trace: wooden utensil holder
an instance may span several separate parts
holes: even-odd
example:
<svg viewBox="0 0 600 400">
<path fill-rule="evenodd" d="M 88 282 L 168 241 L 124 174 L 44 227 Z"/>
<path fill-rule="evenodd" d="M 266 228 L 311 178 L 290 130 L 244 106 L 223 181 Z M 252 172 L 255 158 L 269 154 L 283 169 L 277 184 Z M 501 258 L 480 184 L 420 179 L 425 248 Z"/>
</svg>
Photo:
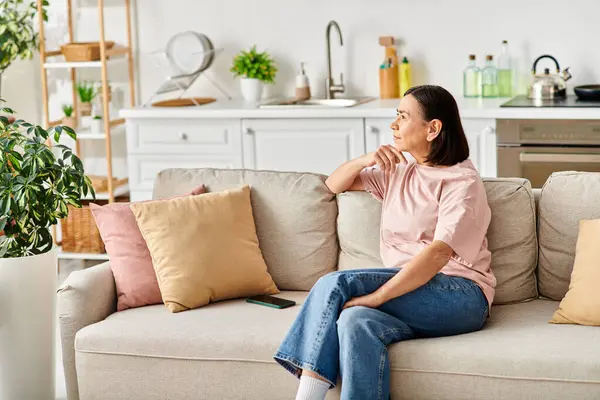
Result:
<svg viewBox="0 0 600 400">
<path fill-rule="evenodd" d="M 397 65 L 394 65 L 388 68 L 379 68 L 379 77 L 380 99 L 400 98 L 399 87 L 399 71 Z"/>
</svg>

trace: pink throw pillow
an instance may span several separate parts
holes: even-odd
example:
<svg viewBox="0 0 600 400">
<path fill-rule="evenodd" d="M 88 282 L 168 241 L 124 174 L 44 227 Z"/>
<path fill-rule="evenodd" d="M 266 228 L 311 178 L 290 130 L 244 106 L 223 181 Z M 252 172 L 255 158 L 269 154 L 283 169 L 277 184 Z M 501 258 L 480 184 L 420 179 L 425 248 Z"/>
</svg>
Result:
<svg viewBox="0 0 600 400">
<path fill-rule="evenodd" d="M 163 303 L 151 257 L 145 241 L 139 229 L 135 218 L 129 206 L 132 203 L 126 203 L 113 203 L 102 206 L 91 203 L 90 208 L 96 222 L 110 260 L 110 266 L 114 276 L 117 294 L 117 310 L 121 311 L 125 309 Z M 197 195 L 206 193 L 205 185 L 201 185 L 187 195 Z"/>
</svg>

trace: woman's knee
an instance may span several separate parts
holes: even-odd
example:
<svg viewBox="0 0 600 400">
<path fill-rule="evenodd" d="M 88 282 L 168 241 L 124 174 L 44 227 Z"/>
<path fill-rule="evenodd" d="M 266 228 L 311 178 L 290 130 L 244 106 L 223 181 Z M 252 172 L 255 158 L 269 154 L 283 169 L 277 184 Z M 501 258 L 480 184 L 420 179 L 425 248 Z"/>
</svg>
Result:
<svg viewBox="0 0 600 400">
<path fill-rule="evenodd" d="M 343 310 L 340 314 L 337 321 L 338 333 L 347 333 L 354 332 L 358 330 L 363 329 L 361 327 L 365 322 L 371 312 L 369 312 L 373 309 L 363 306 L 355 306 Z"/>
<path fill-rule="evenodd" d="M 345 280 L 344 274 L 340 273 L 345 271 L 343 271 L 336 271 L 327 274 L 319 278 L 316 283 L 314 287 L 325 288 L 332 288 L 340 286 L 341 282 Z"/>
</svg>

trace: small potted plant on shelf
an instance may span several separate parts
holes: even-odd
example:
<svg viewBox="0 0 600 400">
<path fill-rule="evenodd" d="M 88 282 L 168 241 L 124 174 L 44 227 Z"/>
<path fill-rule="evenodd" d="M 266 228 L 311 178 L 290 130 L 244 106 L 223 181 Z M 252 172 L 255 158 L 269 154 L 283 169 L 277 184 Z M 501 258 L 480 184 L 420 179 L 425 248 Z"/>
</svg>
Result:
<svg viewBox="0 0 600 400">
<path fill-rule="evenodd" d="M 97 115 L 92 118 L 92 119 L 90 128 L 92 133 L 101 133 L 103 129 L 103 121 L 101 116 Z"/>
<path fill-rule="evenodd" d="M 0 117 L 0 291 L 2 302 L 0 317 L 0 326 L 5 335 L 1 339 L 10 343 L 11 352 L 2 355 L 2 365 L 11 365 L 0 374 L 0 398 L 22 399 L 29 398 L 54 398 L 54 387 L 53 380 L 55 364 L 53 359 L 54 337 L 56 315 L 54 308 L 57 272 L 57 253 L 50 228 L 69 214 L 69 207 L 81 208 L 81 199 L 88 194 L 96 198 L 90 179 L 85 175 L 82 162 L 68 147 L 59 144 L 53 145 L 51 139 L 58 143 L 63 133 L 75 139 L 76 135 L 72 128 L 58 125 L 48 130 L 19 119 L 11 123 L 7 117 Z M 0 111 L 15 114 L 11 109 L 3 107 Z"/>
<path fill-rule="evenodd" d="M 241 77 L 241 89 L 244 99 L 248 101 L 257 102 L 261 99 L 265 83 L 273 84 L 278 70 L 273 60 L 267 51 L 258 52 L 255 45 L 248 51 L 241 51 L 233 60 L 233 64 L 230 70 L 234 75 L 234 77 Z"/>
<path fill-rule="evenodd" d="M 62 109 L 64 116 L 61 122 L 63 126 L 64 125 L 67 126 L 74 130 L 75 129 L 77 124 L 75 116 L 73 114 L 73 106 L 70 104 L 64 104 L 63 106 L 62 104 Z"/>
<path fill-rule="evenodd" d="M 95 90 L 93 85 L 86 82 L 78 82 L 76 88 L 80 102 L 80 111 L 82 116 L 90 116 L 92 112 L 92 102 L 96 94 Z"/>
</svg>

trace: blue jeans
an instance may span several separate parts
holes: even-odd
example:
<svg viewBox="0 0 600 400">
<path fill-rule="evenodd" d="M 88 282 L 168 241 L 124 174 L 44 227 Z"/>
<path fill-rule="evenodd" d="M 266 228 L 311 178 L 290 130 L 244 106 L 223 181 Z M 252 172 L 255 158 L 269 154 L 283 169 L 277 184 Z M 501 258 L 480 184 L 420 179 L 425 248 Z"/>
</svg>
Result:
<svg viewBox="0 0 600 400">
<path fill-rule="evenodd" d="M 289 371 L 298 377 L 301 369 L 309 369 L 327 380 L 334 387 L 339 373 L 342 379 L 341 399 L 389 399 L 390 366 L 386 346 L 402 340 L 456 335 L 479 330 L 484 326 L 488 313 L 488 303 L 480 287 L 468 279 L 447 276 L 439 273 L 423 286 L 409 293 L 391 300 L 376 309 L 360 306 L 342 310 L 342 306 L 352 298 L 372 293 L 394 276 L 400 270 L 391 268 L 340 271 L 334 272 L 320 278 L 311 290 L 288 334 L 275 354 L 274 359 Z"/>
</svg>

